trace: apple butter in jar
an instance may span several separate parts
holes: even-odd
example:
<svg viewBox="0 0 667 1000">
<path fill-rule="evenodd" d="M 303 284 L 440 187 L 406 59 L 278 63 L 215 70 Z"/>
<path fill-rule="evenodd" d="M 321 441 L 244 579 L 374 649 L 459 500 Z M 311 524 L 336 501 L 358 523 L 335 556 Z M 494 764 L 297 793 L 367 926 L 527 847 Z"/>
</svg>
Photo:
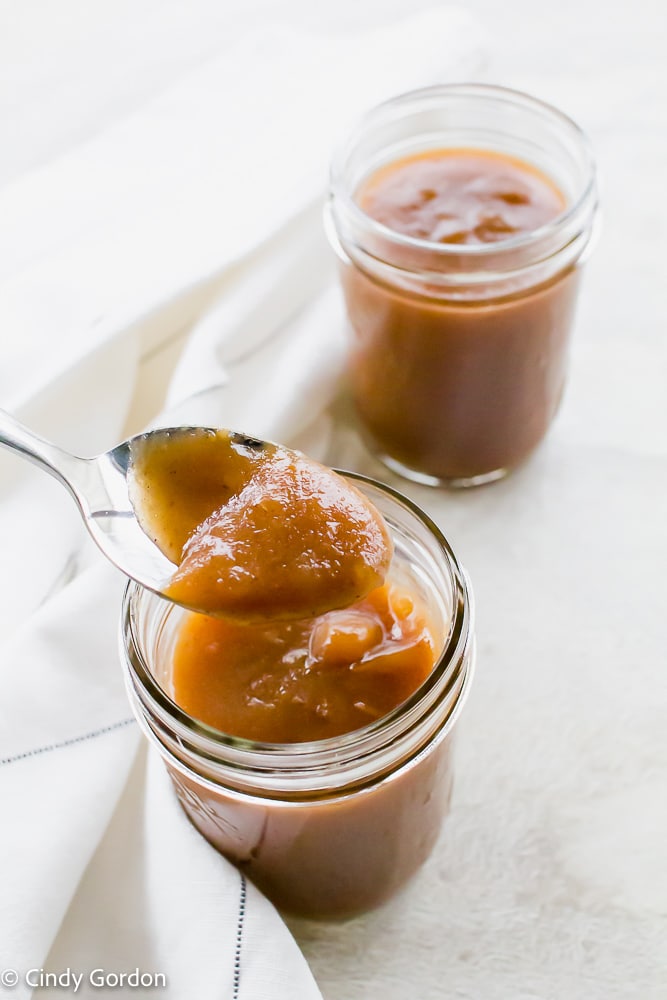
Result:
<svg viewBox="0 0 667 1000">
<path fill-rule="evenodd" d="M 312 482 L 319 482 L 318 503 L 353 512 L 350 544 L 358 546 L 358 512 L 365 518 L 371 560 L 383 575 L 379 583 L 365 574 L 352 601 L 344 589 L 337 604 L 341 564 L 346 585 L 345 561 L 326 562 L 330 610 L 311 606 L 311 594 L 304 590 L 299 618 L 281 597 L 286 584 L 280 555 L 280 587 L 275 592 L 260 571 L 256 582 L 263 598 L 261 616 L 249 590 L 228 617 L 197 613 L 129 583 L 122 613 L 121 648 L 130 700 L 139 723 L 165 763 L 184 811 L 206 839 L 246 873 L 280 909 L 321 919 L 348 917 L 379 905 L 397 892 L 428 858 L 448 812 L 453 780 L 453 735 L 469 689 L 473 668 L 472 595 L 467 577 L 438 527 L 408 500 L 386 486 L 353 474 L 337 474 L 268 445 L 266 462 L 236 440 L 229 441 L 243 461 L 233 495 L 203 525 L 218 532 L 240 512 L 236 535 L 243 541 L 248 520 L 258 532 L 251 559 L 272 578 L 286 533 L 272 506 L 282 498 L 298 504 L 304 475 L 308 504 L 313 498 Z M 318 574 L 324 542 L 303 527 L 301 516 L 289 531 L 291 575 Z M 229 614 L 231 583 L 224 587 L 221 606 Z M 346 533 L 337 529 L 334 538 L 344 558 Z M 226 460 L 225 487 L 236 467 Z M 257 528 L 259 509 L 272 515 Z M 152 474 L 152 497 L 161 482 Z M 202 540 L 197 530 L 191 537 L 196 547 Z M 209 462 L 204 485 L 212 480 Z"/>
<path fill-rule="evenodd" d="M 519 92 L 486 85 L 450 85 L 410 93 L 378 106 L 362 119 L 334 158 L 326 220 L 329 237 L 339 257 L 341 278 L 351 330 L 349 381 L 361 428 L 372 450 L 392 469 L 413 480 L 431 485 L 472 486 L 498 479 L 524 461 L 542 440 L 557 410 L 565 383 L 568 349 L 582 264 L 593 233 L 597 207 L 594 163 L 587 140 L 578 127 L 558 110 Z"/>
</svg>

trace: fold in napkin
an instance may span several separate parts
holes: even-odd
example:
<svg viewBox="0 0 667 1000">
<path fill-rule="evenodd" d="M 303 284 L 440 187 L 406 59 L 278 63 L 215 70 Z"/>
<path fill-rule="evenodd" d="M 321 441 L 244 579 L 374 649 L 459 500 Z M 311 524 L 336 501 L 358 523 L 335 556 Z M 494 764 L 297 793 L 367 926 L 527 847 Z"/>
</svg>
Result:
<svg viewBox="0 0 667 1000">
<path fill-rule="evenodd" d="M 122 437 L 136 392 L 153 381 L 171 341 L 191 329 L 157 423 L 192 421 L 229 426 L 298 445 L 326 459 L 333 425 L 328 406 L 335 397 L 343 350 L 341 308 L 331 287 L 332 265 L 321 234 L 320 209 L 331 146 L 344 121 L 377 100 L 414 85 L 466 74 L 477 58 L 467 15 L 442 8 L 367 35 L 331 40 L 270 27 L 246 39 L 87 144 L 0 192 L 0 327 L 8 332 L 0 376 L 0 402 L 42 433 L 82 455 L 102 451 Z M 159 759 L 147 752 L 128 710 L 117 662 L 116 631 L 123 580 L 87 543 L 69 497 L 44 475 L 3 453 L 0 464 L 0 538 L 5 576 L 1 606 L 5 639 L 0 657 L 0 797 L 5 813 L 1 830 L 0 967 L 18 970 L 20 984 L 0 995 L 27 997 L 26 970 L 140 970 L 166 976 L 168 996 L 306 1000 L 320 995 L 300 952 L 273 907 L 193 830 L 178 807 Z M 77 996 L 99 995 L 84 979 Z"/>
</svg>

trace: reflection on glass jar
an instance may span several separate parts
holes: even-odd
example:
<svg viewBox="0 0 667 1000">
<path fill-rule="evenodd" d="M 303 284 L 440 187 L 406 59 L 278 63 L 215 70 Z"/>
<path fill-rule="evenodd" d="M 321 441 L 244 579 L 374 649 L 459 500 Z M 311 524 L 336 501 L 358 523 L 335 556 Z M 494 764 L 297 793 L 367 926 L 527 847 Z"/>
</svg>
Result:
<svg viewBox="0 0 667 1000">
<path fill-rule="evenodd" d="M 342 284 L 352 332 L 349 366 L 350 385 L 363 432 L 373 449 L 389 467 L 418 482 L 461 486 L 495 480 L 522 462 L 543 438 L 557 410 L 564 387 L 568 349 L 581 266 L 592 235 L 597 207 L 594 165 L 588 143 L 576 124 L 556 110 L 521 93 L 483 85 L 450 85 L 413 92 L 379 106 L 363 118 L 334 158 L 326 220 L 329 237 L 340 259 Z"/>
<path fill-rule="evenodd" d="M 473 660 L 472 601 L 469 583 L 452 550 L 435 525 L 409 501 L 388 488 L 359 476 L 350 477 L 384 514 L 396 546 L 391 575 L 427 606 L 442 646 L 430 675 L 414 694 L 386 716 L 361 729 L 325 740 L 284 744 L 258 743 L 224 734 L 188 716 L 172 699 L 171 670 L 174 648 L 185 611 L 130 583 L 126 591 L 121 624 L 121 648 L 130 700 L 142 728 L 164 760 L 182 806 L 194 825 L 219 851 L 244 870 L 277 906 L 291 912 L 318 917 L 345 917 L 381 904 L 402 886 L 429 856 L 447 812 L 451 793 L 453 729 L 469 690 Z"/>
</svg>

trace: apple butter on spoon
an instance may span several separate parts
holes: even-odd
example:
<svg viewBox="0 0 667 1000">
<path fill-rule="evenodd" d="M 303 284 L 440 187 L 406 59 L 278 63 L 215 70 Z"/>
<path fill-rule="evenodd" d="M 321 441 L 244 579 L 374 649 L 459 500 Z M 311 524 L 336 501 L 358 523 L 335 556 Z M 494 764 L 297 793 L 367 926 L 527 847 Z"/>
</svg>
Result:
<svg viewBox="0 0 667 1000">
<path fill-rule="evenodd" d="M 170 436 L 148 436 L 133 443 L 129 474 L 130 495 L 140 523 L 158 547 L 178 567 L 163 593 L 180 605 L 243 622 L 303 619 L 348 606 L 363 598 L 383 582 L 392 558 L 392 544 L 384 520 L 362 493 L 331 470 L 287 448 L 228 431 L 197 428 Z"/>
<path fill-rule="evenodd" d="M 154 430 L 128 440 L 94 458 L 79 457 L 38 436 L 6 412 L 0 410 L 0 444 L 47 471 L 71 492 L 93 540 L 110 561 L 144 588 L 192 609 L 242 620 L 291 619 L 341 607 L 363 597 L 383 581 L 393 554 L 384 519 L 359 491 L 330 470 L 292 451 L 228 431 L 184 427 Z"/>
</svg>

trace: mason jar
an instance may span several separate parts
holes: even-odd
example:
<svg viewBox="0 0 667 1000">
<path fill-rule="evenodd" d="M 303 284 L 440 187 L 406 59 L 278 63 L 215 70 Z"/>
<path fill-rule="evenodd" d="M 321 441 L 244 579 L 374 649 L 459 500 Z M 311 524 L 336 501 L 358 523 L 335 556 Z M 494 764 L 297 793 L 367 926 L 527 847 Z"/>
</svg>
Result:
<svg viewBox="0 0 667 1000">
<path fill-rule="evenodd" d="M 590 145 L 579 127 L 560 111 L 524 93 L 488 85 L 443 85 L 405 94 L 374 108 L 359 121 L 334 155 L 325 221 L 329 239 L 336 251 L 351 333 L 348 370 L 351 391 L 362 433 L 372 450 L 391 470 L 424 484 L 468 487 L 500 478 L 525 460 L 542 440 L 558 409 L 564 387 L 570 339 L 582 265 L 593 234 L 597 210 L 595 167 Z M 540 174 L 561 196 L 562 211 L 549 221 L 531 230 L 480 243 L 442 242 L 397 231 L 371 217 L 360 205 L 360 190 L 379 172 L 410 157 L 423 158 L 436 151 L 501 156 Z"/>
<path fill-rule="evenodd" d="M 144 732 L 165 763 L 182 806 L 192 823 L 214 847 L 243 870 L 281 910 L 313 917 L 345 917 L 375 907 L 401 888 L 428 857 L 449 807 L 453 776 L 453 732 L 469 690 L 473 667 L 472 590 L 463 569 L 438 527 L 416 506 L 390 488 L 360 476 L 345 474 L 384 514 L 396 548 L 390 578 L 414 594 L 426 608 L 440 647 L 432 670 L 420 688 L 395 710 L 364 728 L 321 741 L 274 744 L 255 742 L 220 732 L 188 715 L 173 701 L 171 675 L 174 646 L 186 611 L 130 581 L 123 601 L 120 640 L 126 683 L 133 710 Z"/>
</svg>

